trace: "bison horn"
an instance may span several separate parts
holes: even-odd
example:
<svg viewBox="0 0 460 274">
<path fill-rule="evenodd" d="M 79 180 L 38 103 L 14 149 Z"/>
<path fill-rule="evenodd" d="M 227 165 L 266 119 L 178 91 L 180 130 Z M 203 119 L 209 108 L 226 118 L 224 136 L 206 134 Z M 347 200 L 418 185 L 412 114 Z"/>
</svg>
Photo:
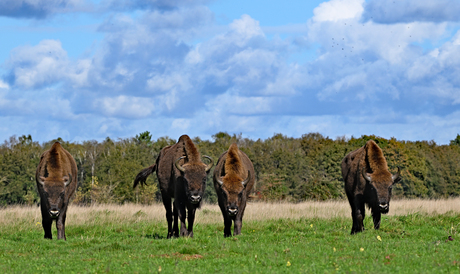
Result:
<svg viewBox="0 0 460 274">
<path fill-rule="evenodd" d="M 186 156 L 183 156 L 179 158 L 175 161 L 175 164 L 176 168 L 182 172 L 185 172 L 185 169 L 181 166 L 179 165 L 179 161 L 182 159 L 186 158 Z"/>
<path fill-rule="evenodd" d="M 214 165 L 213 160 L 210 156 L 205 155 L 202 157 L 209 159 L 210 161 L 210 162 L 206 167 L 205 171 L 208 172 L 213 166 Z"/>
<path fill-rule="evenodd" d="M 243 184 L 244 188 L 249 181 L 250 179 L 250 172 L 248 169 L 248 175 L 246 179 L 242 182 L 242 186 Z"/>
<path fill-rule="evenodd" d="M 392 178 L 393 182 L 398 182 L 400 178 L 400 169 L 398 166 L 398 170 L 396 174 L 392 175 Z"/>
<path fill-rule="evenodd" d="M 38 180 L 38 181 L 43 187 L 45 184 L 45 177 L 40 176 Z"/>
<path fill-rule="evenodd" d="M 365 168 L 362 169 L 362 174 L 365 179 L 370 182 L 371 182 L 371 178 L 368 173 L 367 173 Z"/>
<path fill-rule="evenodd" d="M 67 181 L 64 181 L 64 186 L 67 187 L 72 181 L 72 177 L 70 173 L 69 172 L 69 177 Z"/>
<path fill-rule="evenodd" d="M 217 176 L 216 179 L 220 186 L 224 185 L 223 184 L 223 182 L 220 176 Z"/>
</svg>

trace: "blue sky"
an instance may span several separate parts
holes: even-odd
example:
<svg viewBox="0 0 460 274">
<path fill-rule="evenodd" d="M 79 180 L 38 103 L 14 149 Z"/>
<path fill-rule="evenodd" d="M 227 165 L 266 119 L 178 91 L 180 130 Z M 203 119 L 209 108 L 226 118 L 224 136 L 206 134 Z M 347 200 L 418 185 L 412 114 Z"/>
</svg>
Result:
<svg viewBox="0 0 460 274">
<path fill-rule="evenodd" d="M 132 137 L 144 131 L 150 131 L 154 138 L 168 136 L 176 140 L 182 134 L 208 139 L 220 131 L 239 134 L 252 139 L 267 139 L 278 133 L 291 137 L 298 137 L 311 132 L 318 132 L 331 138 L 374 134 L 386 138 L 394 137 L 399 140 L 433 140 L 440 144 L 446 144 L 460 133 L 460 31 L 460 2 L 451 0 L 426 1 L 422 0 L 241 1 L 171 0 L 0 0 L 0 28 L 2 35 L 0 46 L 0 140 L 6 140 L 11 136 L 32 135 L 33 139 L 42 142 L 60 137 L 69 141 L 100 140 Z"/>
</svg>

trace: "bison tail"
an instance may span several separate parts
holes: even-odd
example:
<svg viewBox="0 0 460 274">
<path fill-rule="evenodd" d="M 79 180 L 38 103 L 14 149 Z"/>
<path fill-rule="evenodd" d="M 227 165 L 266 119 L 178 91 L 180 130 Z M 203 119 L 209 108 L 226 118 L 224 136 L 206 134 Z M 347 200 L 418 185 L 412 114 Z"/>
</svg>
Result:
<svg viewBox="0 0 460 274">
<path fill-rule="evenodd" d="M 142 185 L 147 185 L 146 182 L 147 177 L 153 173 L 155 170 L 156 172 L 156 164 L 153 165 L 142 170 L 138 173 L 134 181 L 133 188 L 137 188 L 136 187 L 139 183 Z"/>
</svg>

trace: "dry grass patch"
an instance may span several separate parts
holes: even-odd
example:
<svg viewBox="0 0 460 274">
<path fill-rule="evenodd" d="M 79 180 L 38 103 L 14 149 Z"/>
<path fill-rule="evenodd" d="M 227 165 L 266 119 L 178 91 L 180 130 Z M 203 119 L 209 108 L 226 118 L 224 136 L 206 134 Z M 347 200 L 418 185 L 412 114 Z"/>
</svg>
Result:
<svg viewBox="0 0 460 274">
<path fill-rule="evenodd" d="M 123 205 L 97 205 L 85 207 L 73 205 L 69 207 L 67 214 L 67 220 L 66 225 L 89 225 L 119 223 L 133 223 L 141 221 L 161 222 L 165 222 L 165 211 L 162 204 L 147 205 L 131 204 Z M 322 202 L 312 201 L 304 202 L 295 204 L 291 203 L 276 203 L 254 202 L 248 203 L 245 213 L 244 221 L 257 221 L 275 219 L 321 218 L 326 219 L 340 217 L 350 217 L 351 212 L 350 207 L 347 201 L 326 201 Z M 416 213 L 422 213 L 431 215 L 442 214 L 449 212 L 460 213 L 460 198 L 452 198 L 454 199 L 434 200 L 423 200 L 419 199 L 403 200 L 392 200 L 390 207 L 390 216 L 399 215 L 404 215 Z M 13 223 L 28 223 L 34 225 L 41 223 L 41 218 L 40 209 L 35 206 L 10 206 L 5 208 L 0 209 L 0 225 L 10 225 Z M 218 205 L 204 204 L 201 210 L 197 211 L 196 223 L 207 224 L 218 223 L 222 223 L 222 216 Z"/>
</svg>

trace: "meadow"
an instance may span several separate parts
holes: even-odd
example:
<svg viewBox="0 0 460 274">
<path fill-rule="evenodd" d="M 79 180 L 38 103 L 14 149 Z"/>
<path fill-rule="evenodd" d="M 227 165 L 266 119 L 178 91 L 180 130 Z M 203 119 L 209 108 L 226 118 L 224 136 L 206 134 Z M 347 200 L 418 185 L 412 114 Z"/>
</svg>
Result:
<svg viewBox="0 0 460 274">
<path fill-rule="evenodd" d="M 163 204 L 156 204 L 148 206 L 135 204 L 117 205 L 98 205 L 87 207 L 71 205 L 67 215 L 66 231 L 67 241 L 56 241 L 56 227 L 52 227 L 54 240 L 44 240 L 40 211 L 36 206 L 11 206 L 0 209 L 0 270 L 4 273 L 187 273 L 407 273 L 447 273 L 460 271 L 460 198 L 440 200 L 393 200 L 390 205 L 390 214 L 383 216 L 381 230 L 374 230 L 369 211 L 365 220 L 366 231 L 356 235 L 350 235 L 351 225 L 350 207 L 346 201 L 335 201 L 292 203 L 269 203 L 249 202 L 243 222 L 242 236 L 224 238 L 222 217 L 217 205 L 205 204 L 198 212 L 194 229 L 195 238 L 165 239 L 167 229 Z"/>
</svg>

